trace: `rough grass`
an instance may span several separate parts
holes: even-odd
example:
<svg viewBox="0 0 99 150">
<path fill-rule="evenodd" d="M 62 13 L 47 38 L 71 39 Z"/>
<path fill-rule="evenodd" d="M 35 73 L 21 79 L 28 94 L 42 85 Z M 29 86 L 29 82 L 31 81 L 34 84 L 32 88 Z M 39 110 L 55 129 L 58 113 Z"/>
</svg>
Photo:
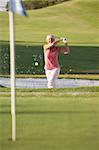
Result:
<svg viewBox="0 0 99 150">
<path fill-rule="evenodd" d="M 99 75 L 97 74 L 61 74 L 60 73 L 59 78 L 72 79 L 82 79 L 95 80 L 99 80 Z M 16 78 L 44 78 L 47 76 L 43 75 L 31 75 L 27 74 L 29 75 L 25 74 L 16 74 Z M 4 75 L 0 74 L 0 77 L 6 77 L 4 78 L 8 77 L 9 79 L 10 75 Z"/>
<path fill-rule="evenodd" d="M 16 95 L 22 97 L 20 96 L 24 97 L 29 96 L 29 97 L 33 96 L 37 97 L 42 96 L 47 96 L 52 97 L 50 96 L 54 97 L 53 96 L 57 97 L 60 96 L 72 96 L 76 95 L 74 96 L 78 95 L 85 96 L 85 95 L 89 96 L 91 95 L 92 97 L 92 95 L 96 96 L 94 95 L 98 96 L 99 94 L 99 86 L 95 86 L 91 87 L 86 87 L 72 88 L 68 88 L 52 89 L 21 89 L 23 88 L 19 89 L 16 89 Z M 0 87 L 0 94 L 3 96 L 10 96 L 10 88 Z"/>
</svg>

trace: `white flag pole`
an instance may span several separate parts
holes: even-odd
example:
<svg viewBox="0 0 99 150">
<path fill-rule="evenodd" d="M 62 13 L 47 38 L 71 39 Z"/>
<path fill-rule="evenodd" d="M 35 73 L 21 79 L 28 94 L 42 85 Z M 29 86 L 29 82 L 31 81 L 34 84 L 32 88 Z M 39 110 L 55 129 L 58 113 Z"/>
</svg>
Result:
<svg viewBox="0 0 99 150">
<path fill-rule="evenodd" d="M 9 11 L 9 25 L 10 39 L 10 71 L 11 85 L 11 108 L 12 122 L 12 140 L 15 141 L 16 139 L 16 98 L 15 83 L 15 51 L 14 46 L 15 48 L 14 43 L 14 16 L 13 12 Z"/>
</svg>

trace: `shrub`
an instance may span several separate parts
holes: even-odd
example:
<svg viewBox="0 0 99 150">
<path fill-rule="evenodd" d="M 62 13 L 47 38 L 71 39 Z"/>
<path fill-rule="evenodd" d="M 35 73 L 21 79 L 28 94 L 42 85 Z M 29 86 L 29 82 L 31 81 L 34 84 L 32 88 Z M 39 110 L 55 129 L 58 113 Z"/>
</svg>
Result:
<svg viewBox="0 0 99 150">
<path fill-rule="evenodd" d="M 68 0 L 26 0 L 24 1 L 25 7 L 27 10 L 37 9 L 49 6 L 57 4 L 65 1 L 70 1 Z M 9 8 L 9 2 L 7 2 L 6 9 L 8 12 Z"/>
<path fill-rule="evenodd" d="M 60 3 L 65 1 L 69 1 L 67 0 L 25 0 L 24 3 L 27 10 L 33 9 L 37 9 L 49 6 Z"/>
</svg>

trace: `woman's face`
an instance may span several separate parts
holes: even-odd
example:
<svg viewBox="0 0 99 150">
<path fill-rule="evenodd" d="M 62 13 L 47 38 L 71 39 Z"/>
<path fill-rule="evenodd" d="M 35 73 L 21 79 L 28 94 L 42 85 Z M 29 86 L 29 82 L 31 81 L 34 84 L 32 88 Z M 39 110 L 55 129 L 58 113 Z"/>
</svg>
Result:
<svg viewBox="0 0 99 150">
<path fill-rule="evenodd" d="M 55 39 L 53 38 L 48 38 L 47 41 L 47 43 L 51 43 L 55 41 Z"/>
</svg>

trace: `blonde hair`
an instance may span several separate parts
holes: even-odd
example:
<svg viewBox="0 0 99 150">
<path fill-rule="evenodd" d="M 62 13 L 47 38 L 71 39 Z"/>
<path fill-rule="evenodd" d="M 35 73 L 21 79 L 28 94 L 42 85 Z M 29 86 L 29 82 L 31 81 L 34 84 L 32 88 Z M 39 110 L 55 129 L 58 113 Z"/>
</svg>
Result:
<svg viewBox="0 0 99 150">
<path fill-rule="evenodd" d="M 47 42 L 49 38 L 55 39 L 54 35 L 50 34 L 48 35 L 47 35 L 46 40 Z"/>
</svg>

